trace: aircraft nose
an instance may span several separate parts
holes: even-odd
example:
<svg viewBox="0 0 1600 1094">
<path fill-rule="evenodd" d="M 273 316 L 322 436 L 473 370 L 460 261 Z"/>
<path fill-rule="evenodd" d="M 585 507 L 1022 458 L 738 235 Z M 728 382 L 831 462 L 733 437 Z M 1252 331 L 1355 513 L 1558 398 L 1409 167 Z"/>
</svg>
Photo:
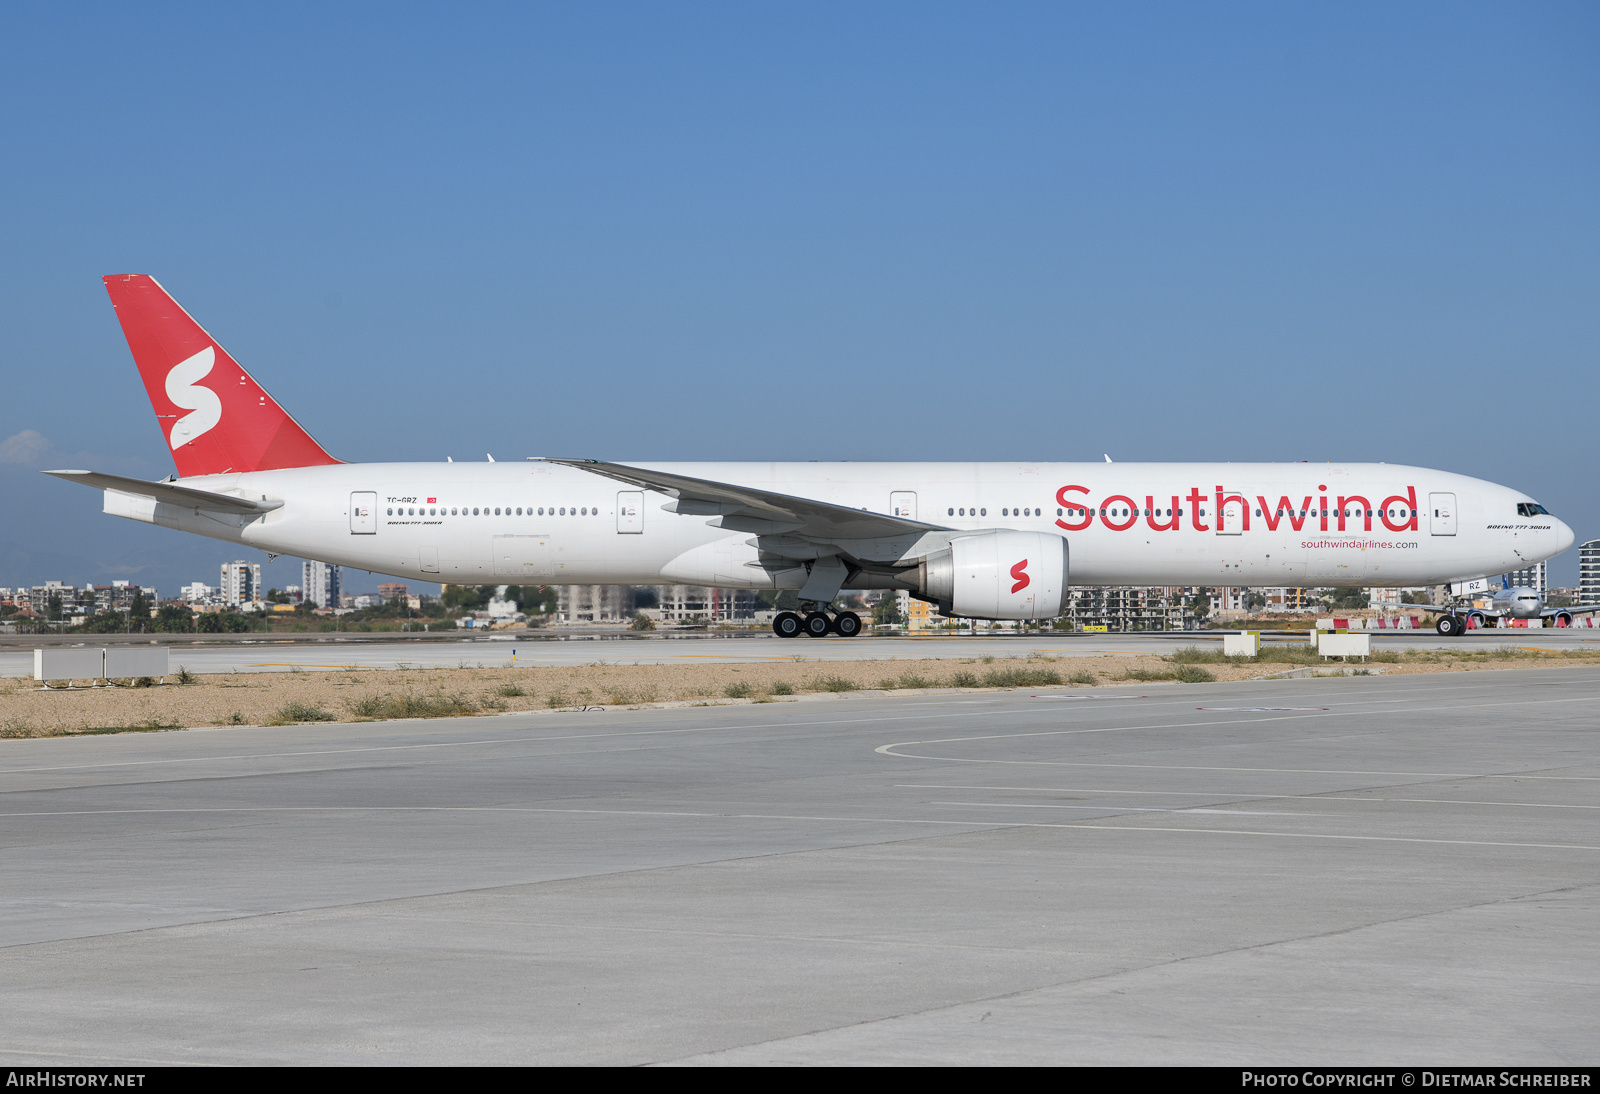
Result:
<svg viewBox="0 0 1600 1094">
<path fill-rule="evenodd" d="M 1556 519 L 1554 532 L 1556 536 L 1557 553 L 1563 552 L 1570 548 L 1575 541 L 1575 532 L 1563 521 Z"/>
</svg>

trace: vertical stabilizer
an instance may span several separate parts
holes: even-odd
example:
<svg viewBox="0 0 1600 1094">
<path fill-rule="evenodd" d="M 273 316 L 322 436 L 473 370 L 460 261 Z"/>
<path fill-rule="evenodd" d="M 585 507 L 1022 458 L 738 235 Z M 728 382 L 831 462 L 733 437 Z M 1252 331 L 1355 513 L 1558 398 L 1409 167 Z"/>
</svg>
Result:
<svg viewBox="0 0 1600 1094">
<path fill-rule="evenodd" d="M 197 323 L 149 275 L 111 275 L 103 279 L 180 476 L 241 472 L 338 463 Z"/>
</svg>

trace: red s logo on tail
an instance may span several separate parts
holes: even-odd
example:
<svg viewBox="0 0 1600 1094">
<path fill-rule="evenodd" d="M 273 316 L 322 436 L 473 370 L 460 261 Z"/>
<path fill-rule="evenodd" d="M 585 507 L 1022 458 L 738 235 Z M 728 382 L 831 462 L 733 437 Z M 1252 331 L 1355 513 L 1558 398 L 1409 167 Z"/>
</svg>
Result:
<svg viewBox="0 0 1600 1094">
<path fill-rule="evenodd" d="M 181 477 L 335 464 L 339 462 L 324 451 L 154 279 L 146 275 L 111 275 L 103 280 Z"/>
<path fill-rule="evenodd" d="M 1029 561 L 1025 559 L 1011 566 L 1009 573 L 1012 577 L 1018 580 L 1010 591 L 1014 594 L 1027 587 L 1030 583 L 1030 578 L 1025 572 Z"/>
</svg>

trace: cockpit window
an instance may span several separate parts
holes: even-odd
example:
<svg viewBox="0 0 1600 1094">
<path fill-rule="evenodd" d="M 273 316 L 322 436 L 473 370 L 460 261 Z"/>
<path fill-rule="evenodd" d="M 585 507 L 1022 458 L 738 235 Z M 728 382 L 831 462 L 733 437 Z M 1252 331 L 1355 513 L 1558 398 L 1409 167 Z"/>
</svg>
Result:
<svg viewBox="0 0 1600 1094">
<path fill-rule="evenodd" d="M 1548 510 L 1540 504 L 1529 502 L 1520 502 L 1517 506 L 1517 512 L 1519 516 L 1528 517 L 1539 515 L 1549 515 Z"/>
</svg>

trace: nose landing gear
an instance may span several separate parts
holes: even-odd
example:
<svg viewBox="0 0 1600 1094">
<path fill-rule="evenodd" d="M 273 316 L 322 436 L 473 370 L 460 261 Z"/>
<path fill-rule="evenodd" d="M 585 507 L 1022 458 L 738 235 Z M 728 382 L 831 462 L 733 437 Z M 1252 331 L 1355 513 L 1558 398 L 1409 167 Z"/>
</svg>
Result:
<svg viewBox="0 0 1600 1094">
<path fill-rule="evenodd" d="M 825 610 L 813 609 L 807 611 L 803 618 L 798 613 L 787 611 L 779 613 L 773 620 L 773 631 L 778 636 L 786 639 L 803 635 L 821 639 L 831 633 L 847 638 L 859 635 L 863 624 L 857 614 L 848 611 L 840 612 L 830 617 Z"/>
</svg>

